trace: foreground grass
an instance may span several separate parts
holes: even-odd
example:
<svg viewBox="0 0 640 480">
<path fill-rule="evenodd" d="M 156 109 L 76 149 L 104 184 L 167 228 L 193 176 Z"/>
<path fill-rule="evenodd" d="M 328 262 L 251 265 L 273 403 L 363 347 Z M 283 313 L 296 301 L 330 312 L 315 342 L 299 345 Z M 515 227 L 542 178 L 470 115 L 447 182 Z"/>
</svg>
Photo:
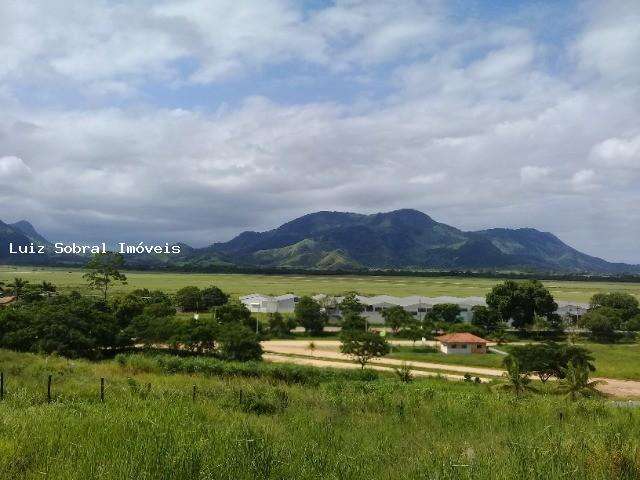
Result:
<svg viewBox="0 0 640 480">
<path fill-rule="evenodd" d="M 242 295 L 254 292 L 269 294 L 282 294 L 291 292 L 301 295 L 320 293 L 333 294 L 341 294 L 348 291 L 355 291 L 365 295 L 387 294 L 391 295 L 458 296 L 485 296 L 493 286 L 501 281 L 497 279 L 465 278 L 457 277 L 429 277 L 333 276 L 222 274 L 201 274 L 154 272 L 126 272 L 128 279 L 128 285 L 116 288 L 120 293 L 138 288 L 160 289 L 169 292 L 174 292 L 187 285 L 205 287 L 213 284 L 234 295 Z M 45 280 L 53 283 L 66 290 L 77 289 L 84 289 L 86 284 L 82 278 L 82 271 L 78 269 L 67 269 L 14 266 L 0 266 L 0 281 L 9 281 L 18 276 L 35 283 Z M 544 282 L 556 299 L 587 302 L 595 292 L 627 292 L 640 297 L 640 283 L 553 281 Z"/>
<path fill-rule="evenodd" d="M 8 394 L 0 405 L 0 477 L 10 479 L 253 479 L 257 478 L 334 479 L 450 478 L 533 479 L 579 478 L 584 479 L 636 479 L 640 474 L 640 411 L 616 409 L 597 399 L 570 404 L 560 397 L 539 395 L 516 398 L 510 394 L 492 392 L 488 387 L 430 379 L 405 385 L 387 377 L 372 381 L 341 380 L 323 381 L 314 386 L 267 379 L 167 374 L 152 361 L 90 363 L 0 351 L 0 368 L 6 373 Z M 49 373 L 54 374 L 54 403 L 45 402 L 45 379 Z M 106 403 L 99 403 L 98 388 L 100 376 L 107 377 Z M 199 393 L 194 403 L 190 397 L 194 383 Z"/>
</svg>

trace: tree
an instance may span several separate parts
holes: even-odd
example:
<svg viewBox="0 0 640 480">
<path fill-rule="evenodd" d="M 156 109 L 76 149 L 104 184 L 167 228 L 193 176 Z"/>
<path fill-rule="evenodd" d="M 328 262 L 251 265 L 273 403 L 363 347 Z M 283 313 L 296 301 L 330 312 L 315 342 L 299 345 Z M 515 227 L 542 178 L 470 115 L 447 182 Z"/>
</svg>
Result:
<svg viewBox="0 0 640 480">
<path fill-rule="evenodd" d="M 385 338 L 374 332 L 354 331 L 348 331 L 341 334 L 341 352 L 354 358 L 361 366 L 364 370 L 365 365 L 373 358 L 381 357 L 389 353 L 389 345 Z"/>
<path fill-rule="evenodd" d="M 238 323 L 253 331 L 256 329 L 257 321 L 252 315 L 249 309 L 244 304 L 238 303 L 228 303 L 219 307 L 214 307 L 212 311 L 213 317 L 217 323 L 222 325 L 227 324 L 234 324 Z"/>
<path fill-rule="evenodd" d="M 582 363 L 572 360 L 566 368 L 564 377 L 559 384 L 558 391 L 567 395 L 570 399 L 574 401 L 579 397 L 586 397 L 599 396 L 602 394 L 595 388 L 599 381 L 589 381 L 590 370 Z"/>
<path fill-rule="evenodd" d="M 42 281 L 40 285 L 40 289 L 46 296 L 50 296 L 55 293 L 56 293 L 57 289 L 57 288 L 53 283 L 45 281 Z"/>
<path fill-rule="evenodd" d="M 402 307 L 403 306 L 395 305 L 387 309 L 383 310 L 382 315 L 385 320 L 386 325 L 390 327 L 395 335 L 399 330 L 408 324 L 412 319 L 413 321 L 413 316 Z"/>
<path fill-rule="evenodd" d="M 144 313 L 134 318 L 125 330 L 127 336 L 135 341 L 135 343 L 140 343 L 147 347 L 151 347 L 155 344 L 163 343 L 167 343 L 171 345 L 188 342 L 188 335 L 185 326 L 182 322 L 177 322 L 174 317 L 157 317 L 148 315 Z"/>
<path fill-rule="evenodd" d="M 121 327 L 124 328 L 129 325 L 133 318 L 142 314 L 145 307 L 144 301 L 138 296 L 132 293 L 130 293 L 122 297 L 116 299 L 113 303 L 113 309 L 116 319 Z"/>
<path fill-rule="evenodd" d="M 604 307 L 617 310 L 619 312 L 622 322 L 626 322 L 633 317 L 640 314 L 640 303 L 636 297 L 630 294 L 621 292 L 614 292 L 610 293 L 600 293 L 593 295 L 593 296 L 590 302 L 590 309 L 598 309 Z"/>
<path fill-rule="evenodd" d="M 318 335 L 322 333 L 327 320 L 326 315 L 322 310 L 320 304 L 312 298 L 308 296 L 302 296 L 295 306 L 294 312 L 296 321 L 305 328 L 306 331 L 314 335 Z"/>
<path fill-rule="evenodd" d="M 488 307 L 499 312 L 503 321 L 512 320 L 512 325 L 517 328 L 528 328 L 533 325 L 536 314 L 548 318 L 557 311 L 558 306 L 548 289 L 540 282 L 536 280 L 530 280 L 519 282 L 509 280 L 497 285 L 487 295 L 486 300 Z"/>
<path fill-rule="evenodd" d="M 627 331 L 637 332 L 640 331 L 640 315 L 637 315 L 627 321 L 624 326 Z"/>
<path fill-rule="evenodd" d="M 341 313 L 343 317 L 350 313 L 355 314 L 360 314 L 364 311 L 365 307 L 360 302 L 357 298 L 356 293 L 351 292 L 344 296 L 343 300 L 340 302 L 339 307 Z"/>
<path fill-rule="evenodd" d="M 102 293 L 104 302 L 106 303 L 109 288 L 114 283 L 127 284 L 127 277 L 120 271 L 124 264 L 124 260 L 121 254 L 110 252 L 105 253 L 96 253 L 84 268 L 88 271 L 82 276 L 88 283 L 90 288 L 98 290 Z"/>
<path fill-rule="evenodd" d="M 128 345 L 130 341 L 120 330 L 112 313 L 104 310 L 104 304 L 78 295 L 48 297 L 36 303 L 22 305 L 19 309 L 3 309 L 0 313 L 0 346 L 16 350 L 47 353 L 55 353 L 72 358 L 79 357 L 100 358 L 104 349 L 112 349 Z"/>
<path fill-rule="evenodd" d="M 343 315 L 342 324 L 342 331 L 366 331 L 367 327 L 367 321 L 365 317 L 359 314 L 352 311 L 348 311 L 346 315 Z"/>
<path fill-rule="evenodd" d="M 219 334 L 219 324 L 212 318 L 204 315 L 198 318 L 193 317 L 189 319 L 188 327 L 186 327 L 183 341 L 188 346 L 190 350 L 200 353 L 207 351 L 211 351 L 215 348 L 216 340 Z"/>
<path fill-rule="evenodd" d="M 201 291 L 201 298 L 202 308 L 208 310 L 213 307 L 221 306 L 227 303 L 229 299 L 229 295 L 225 293 L 219 288 L 215 286 L 210 287 L 206 288 Z"/>
<path fill-rule="evenodd" d="M 455 323 L 460 321 L 459 316 L 461 312 L 459 305 L 451 303 L 435 304 L 431 311 L 432 316 L 439 321 L 450 323 Z"/>
<path fill-rule="evenodd" d="M 580 318 L 579 326 L 589 329 L 594 339 L 605 342 L 609 342 L 615 340 L 616 335 L 616 331 L 621 325 L 622 321 L 620 313 L 618 310 L 608 307 L 599 307 L 589 311 Z"/>
<path fill-rule="evenodd" d="M 294 318 L 284 316 L 278 312 L 273 313 L 268 313 L 268 319 L 269 331 L 273 336 L 278 337 L 289 337 L 291 334 L 291 330 L 295 328 L 297 324 Z"/>
<path fill-rule="evenodd" d="M 472 324 L 481 328 L 488 334 L 492 334 L 498 330 L 502 323 L 499 312 L 496 311 L 485 306 L 474 306 L 472 309 L 473 316 L 471 322 Z"/>
<path fill-rule="evenodd" d="M 7 285 L 11 290 L 17 299 L 21 298 L 23 292 L 29 283 L 28 281 L 18 277 L 15 277 L 12 283 L 10 283 Z"/>
<path fill-rule="evenodd" d="M 220 331 L 219 338 L 221 345 L 219 349 L 220 354 L 223 359 L 240 361 L 261 360 L 263 351 L 257 336 L 252 330 L 241 324 L 237 323 L 231 323 L 223 326 Z"/>
<path fill-rule="evenodd" d="M 519 395 L 528 391 L 536 391 L 536 389 L 530 385 L 531 381 L 527 373 L 522 371 L 518 362 L 513 356 L 507 356 L 503 361 L 506 371 L 504 375 L 505 381 L 497 386 L 501 388 L 511 391 L 517 395 Z"/>
<path fill-rule="evenodd" d="M 199 311 L 203 308 L 202 293 L 198 287 L 192 286 L 187 286 L 178 290 L 175 295 L 175 303 L 185 312 L 195 312 Z"/>
<path fill-rule="evenodd" d="M 411 319 L 411 321 L 406 324 L 402 331 L 403 335 L 408 339 L 412 341 L 414 347 L 416 341 L 420 340 L 427 335 L 420 321 L 416 319 Z"/>
<path fill-rule="evenodd" d="M 518 345 L 511 348 L 510 353 L 510 357 L 517 361 L 520 369 L 524 373 L 529 373 L 536 374 L 542 382 L 546 382 L 551 376 L 562 378 L 569 362 L 576 362 L 585 365 L 588 370 L 595 370 L 593 363 L 594 358 L 588 350 L 578 346 L 560 344 L 552 342 L 542 344 L 538 344 Z"/>
</svg>

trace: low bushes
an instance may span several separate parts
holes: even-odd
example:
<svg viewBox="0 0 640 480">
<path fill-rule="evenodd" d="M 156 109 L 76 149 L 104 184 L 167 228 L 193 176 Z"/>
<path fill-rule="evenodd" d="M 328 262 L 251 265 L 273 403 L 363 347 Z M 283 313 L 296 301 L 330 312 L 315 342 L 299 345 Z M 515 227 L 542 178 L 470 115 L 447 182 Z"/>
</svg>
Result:
<svg viewBox="0 0 640 480">
<path fill-rule="evenodd" d="M 178 373 L 201 374 L 208 376 L 258 378 L 265 378 L 290 384 L 316 385 L 323 382 L 339 380 L 349 380 L 372 381 L 379 378 L 379 374 L 371 370 L 349 370 L 327 369 L 286 364 L 275 364 L 255 361 L 245 362 L 224 361 L 210 357 L 184 357 L 168 355 L 121 354 L 116 356 L 115 360 L 121 367 L 129 369 L 135 372 L 164 373 L 174 374 Z"/>
</svg>

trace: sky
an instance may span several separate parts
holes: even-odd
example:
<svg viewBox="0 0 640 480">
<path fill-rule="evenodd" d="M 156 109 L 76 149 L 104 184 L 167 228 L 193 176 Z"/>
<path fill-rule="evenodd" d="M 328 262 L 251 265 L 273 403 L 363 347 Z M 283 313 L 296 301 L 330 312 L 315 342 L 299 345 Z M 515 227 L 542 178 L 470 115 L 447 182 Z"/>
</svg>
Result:
<svg viewBox="0 0 640 480">
<path fill-rule="evenodd" d="M 86 0 L 3 0 L 0 4 L 0 219 L 6 222 L 27 219 L 52 241 L 100 242 L 184 241 L 198 247 L 229 239 L 243 230 L 266 230 L 304 214 L 324 209 L 369 213 L 412 207 L 464 231 L 495 227 L 532 227 L 552 232 L 579 250 L 611 260 L 640 263 L 640 7 L 639 1 L 476 1 L 350 0 L 346 1 L 228 0 Z"/>
</svg>

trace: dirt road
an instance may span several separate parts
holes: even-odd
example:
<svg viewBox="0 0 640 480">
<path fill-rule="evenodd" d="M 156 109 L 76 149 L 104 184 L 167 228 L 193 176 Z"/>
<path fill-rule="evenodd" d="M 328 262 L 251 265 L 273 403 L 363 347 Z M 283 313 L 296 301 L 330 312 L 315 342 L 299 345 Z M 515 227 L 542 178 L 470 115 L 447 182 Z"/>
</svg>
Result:
<svg viewBox="0 0 640 480">
<path fill-rule="evenodd" d="M 333 361 L 320 358 L 313 358 L 295 357 L 268 353 L 263 356 L 264 360 L 280 363 L 292 363 L 300 365 L 346 369 L 357 369 L 362 368 L 358 364 L 350 362 Z M 417 377 L 433 377 L 440 376 L 451 379 L 458 380 L 463 380 L 465 376 L 461 375 L 435 372 L 429 372 L 422 370 L 411 370 L 412 374 Z M 395 368 L 372 364 L 366 367 L 378 371 L 393 372 Z M 491 379 L 484 377 L 479 377 L 482 382 L 487 382 Z"/>
<path fill-rule="evenodd" d="M 335 340 L 313 340 L 314 349 L 309 349 L 310 340 L 275 340 L 263 342 L 263 347 L 266 352 L 265 359 L 270 361 L 285 362 L 323 367 L 344 368 L 361 368 L 356 364 L 351 362 L 349 357 L 339 352 L 340 342 Z M 391 371 L 405 362 L 411 369 L 415 376 L 435 376 L 439 374 L 445 377 L 453 379 L 462 379 L 465 373 L 480 377 L 484 381 L 502 376 L 504 371 L 500 369 L 416 361 L 407 361 L 385 358 L 379 358 L 372 361 L 369 368 L 381 371 Z M 600 382 L 599 388 L 602 392 L 616 397 L 633 398 L 640 398 L 640 381 L 603 378 L 593 378 Z M 401 340 L 390 342 L 396 345 L 410 345 L 414 342 Z M 426 342 L 431 347 L 436 342 Z"/>
</svg>

